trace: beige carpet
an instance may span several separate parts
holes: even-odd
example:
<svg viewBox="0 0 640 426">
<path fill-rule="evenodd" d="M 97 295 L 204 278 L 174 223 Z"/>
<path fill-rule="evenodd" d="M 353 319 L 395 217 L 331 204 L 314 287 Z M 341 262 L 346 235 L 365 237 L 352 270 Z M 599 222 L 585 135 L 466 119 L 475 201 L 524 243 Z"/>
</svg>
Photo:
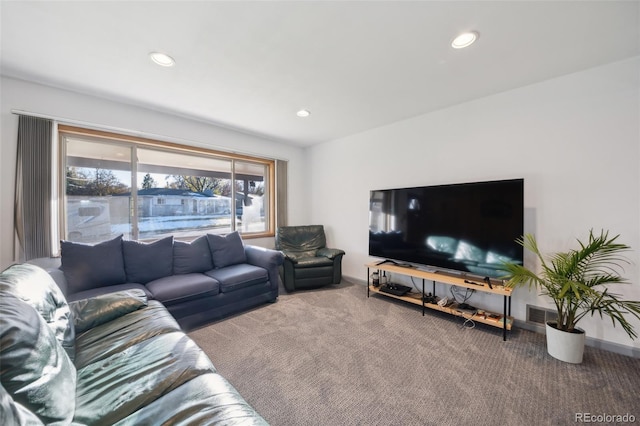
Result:
<svg viewBox="0 0 640 426">
<path fill-rule="evenodd" d="M 378 296 L 367 297 L 364 285 L 344 283 L 319 290 L 282 294 L 279 301 L 188 333 L 208 354 L 217 368 L 271 425 L 279 425 L 562 425 L 575 424 L 577 412 L 593 415 L 633 415 L 640 423 L 640 360 L 589 347 L 586 348 L 583 365 L 562 363 L 547 355 L 543 335 L 515 328 L 502 342 L 501 330 L 480 324 L 473 329 L 463 328 L 462 319 L 432 311 L 423 317 L 420 308 Z"/>
</svg>

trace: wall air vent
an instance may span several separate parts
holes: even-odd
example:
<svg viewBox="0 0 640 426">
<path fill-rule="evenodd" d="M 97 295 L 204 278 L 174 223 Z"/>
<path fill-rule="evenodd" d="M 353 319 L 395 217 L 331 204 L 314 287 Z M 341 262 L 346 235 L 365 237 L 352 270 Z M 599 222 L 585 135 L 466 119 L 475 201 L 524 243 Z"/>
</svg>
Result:
<svg viewBox="0 0 640 426">
<path fill-rule="evenodd" d="M 530 323 L 539 324 L 543 326 L 545 325 L 547 321 L 555 321 L 557 318 L 557 314 L 555 310 L 548 309 L 534 306 L 530 305 L 527 305 L 527 316 L 526 321 Z"/>
</svg>

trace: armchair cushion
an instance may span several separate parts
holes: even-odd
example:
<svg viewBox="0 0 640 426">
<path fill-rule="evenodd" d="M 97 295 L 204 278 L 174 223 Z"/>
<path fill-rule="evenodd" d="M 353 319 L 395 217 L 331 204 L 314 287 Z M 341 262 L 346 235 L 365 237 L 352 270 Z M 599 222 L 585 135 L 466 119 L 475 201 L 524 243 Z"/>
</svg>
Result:
<svg viewBox="0 0 640 426">
<path fill-rule="evenodd" d="M 318 250 L 298 251 L 286 250 L 288 251 L 283 251 L 288 259 L 292 260 L 295 264 L 296 263 L 301 259 L 308 258 L 312 258 L 317 256 Z"/>
<path fill-rule="evenodd" d="M 307 226 L 286 226 L 278 228 L 276 239 L 276 248 L 285 252 L 294 251 L 294 252 L 303 251 L 317 250 L 326 246 L 326 239 L 323 225 L 309 225 Z"/>
<path fill-rule="evenodd" d="M 296 268 L 306 268 L 324 266 L 333 266 L 333 260 L 326 257 L 317 256 L 313 257 L 300 258 L 295 264 Z"/>
</svg>

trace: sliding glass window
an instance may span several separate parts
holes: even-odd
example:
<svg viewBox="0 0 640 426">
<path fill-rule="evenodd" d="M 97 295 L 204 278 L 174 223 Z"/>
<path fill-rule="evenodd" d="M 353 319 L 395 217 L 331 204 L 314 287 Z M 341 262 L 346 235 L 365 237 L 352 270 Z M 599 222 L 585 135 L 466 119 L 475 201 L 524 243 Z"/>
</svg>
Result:
<svg viewBox="0 0 640 426">
<path fill-rule="evenodd" d="M 172 235 L 181 239 L 189 239 L 207 233 L 225 234 L 237 230 L 245 237 L 273 235 L 273 186 L 274 161 L 235 155 L 130 137 L 95 132 L 84 134 L 75 128 L 63 129 L 60 133 L 65 162 L 63 215 L 65 219 L 62 225 L 66 240 L 95 243 L 123 234 L 128 239 L 150 240 Z"/>
</svg>

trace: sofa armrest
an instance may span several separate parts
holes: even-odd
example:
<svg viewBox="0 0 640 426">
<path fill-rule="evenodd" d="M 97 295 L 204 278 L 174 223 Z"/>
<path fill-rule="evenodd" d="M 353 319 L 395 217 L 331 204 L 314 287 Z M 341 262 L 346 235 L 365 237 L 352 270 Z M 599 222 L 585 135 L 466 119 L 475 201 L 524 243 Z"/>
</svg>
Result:
<svg viewBox="0 0 640 426">
<path fill-rule="evenodd" d="M 61 259 L 58 257 L 48 257 L 44 258 L 38 258 L 32 259 L 26 262 L 40 267 L 50 274 L 66 298 L 68 295 L 68 286 L 66 278 L 61 268 Z"/>
<path fill-rule="evenodd" d="M 279 281 L 278 267 L 284 262 L 284 256 L 282 252 L 276 250 L 250 245 L 245 245 L 245 250 L 247 261 L 247 263 L 264 268 L 268 271 L 269 280 L 274 287 L 277 288 Z"/>
<path fill-rule="evenodd" d="M 48 269 L 47 271 L 51 276 L 54 280 L 66 298 L 68 295 L 68 286 L 66 278 L 63 271 L 60 269 L 57 268 L 53 269 Z"/>
<path fill-rule="evenodd" d="M 86 299 L 82 299 L 75 301 L 69 303 L 74 319 L 75 330 L 77 334 L 125 315 L 136 310 L 148 304 L 147 298 L 143 290 L 133 289 L 124 291 L 109 293 Z"/>
<path fill-rule="evenodd" d="M 1 384 L 0 386 L 0 413 L 2 413 L 3 424 L 10 425 L 25 425 L 36 426 L 40 425 L 44 426 L 44 424 L 40 418 L 32 411 L 19 403 L 16 403 L 13 398 Z"/>
<path fill-rule="evenodd" d="M 284 262 L 289 262 L 292 264 L 297 264 L 298 262 L 298 261 L 297 257 L 293 256 L 291 256 L 285 252 L 283 252 L 284 260 Z"/>
<path fill-rule="evenodd" d="M 333 259 L 338 256 L 346 254 L 344 253 L 346 252 L 340 249 L 328 248 L 322 248 L 317 251 L 317 256 L 321 256 L 326 257 L 330 259 Z"/>
<path fill-rule="evenodd" d="M 342 258 L 346 252 L 340 249 L 324 248 L 318 251 L 318 256 L 324 256 L 332 260 L 334 264 L 333 277 L 332 283 L 336 284 L 340 283 L 342 278 Z"/>
</svg>

